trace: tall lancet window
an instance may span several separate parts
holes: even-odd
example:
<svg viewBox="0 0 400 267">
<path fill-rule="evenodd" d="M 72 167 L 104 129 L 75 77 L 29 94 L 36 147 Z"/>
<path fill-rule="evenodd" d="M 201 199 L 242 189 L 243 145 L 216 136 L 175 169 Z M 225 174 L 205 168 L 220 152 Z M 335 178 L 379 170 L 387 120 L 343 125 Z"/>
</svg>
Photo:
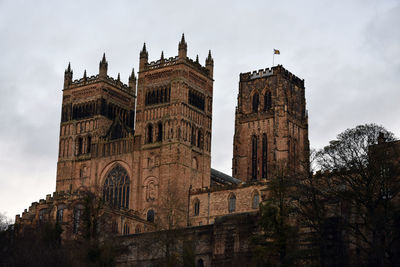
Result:
<svg viewBox="0 0 400 267">
<path fill-rule="evenodd" d="M 266 92 L 266 93 L 264 97 L 264 110 L 269 110 L 272 106 L 271 92 Z"/>
<path fill-rule="evenodd" d="M 251 176 L 253 180 L 257 180 L 257 168 L 258 170 L 257 161 L 257 136 L 253 135 L 252 138 L 252 176 Z"/>
<path fill-rule="evenodd" d="M 158 123 L 157 138 L 157 142 L 161 142 L 163 138 L 163 129 L 162 125 L 163 126 L 161 122 Z"/>
<path fill-rule="evenodd" d="M 262 141 L 262 178 L 267 178 L 267 168 L 268 156 L 268 152 L 267 154 L 268 148 L 267 135 L 265 134 L 263 134 Z"/>
<path fill-rule="evenodd" d="M 120 208 L 129 208 L 129 202 L 130 186 L 129 177 L 126 170 L 122 167 L 120 165 L 116 165 L 107 175 L 104 183 L 103 192 L 103 197 L 104 201 L 109 202 L 112 206 Z"/>
<path fill-rule="evenodd" d="M 257 94 L 256 92 L 253 96 L 252 103 L 252 111 L 254 112 L 258 112 L 259 98 L 258 92 Z"/>
</svg>

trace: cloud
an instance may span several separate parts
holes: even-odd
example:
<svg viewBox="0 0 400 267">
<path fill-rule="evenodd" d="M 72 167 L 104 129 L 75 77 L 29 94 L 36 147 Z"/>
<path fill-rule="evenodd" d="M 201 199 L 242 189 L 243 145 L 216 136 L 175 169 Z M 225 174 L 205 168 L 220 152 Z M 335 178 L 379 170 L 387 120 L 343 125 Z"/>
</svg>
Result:
<svg viewBox="0 0 400 267">
<path fill-rule="evenodd" d="M 274 60 L 305 81 L 310 130 L 310 139 L 312 147 L 322 147 L 344 129 L 368 122 L 375 122 L 400 135 L 400 122 L 394 114 L 399 114 L 400 108 L 398 104 L 400 78 L 398 74 L 400 70 L 400 33 L 396 26 L 400 24 L 399 1 L 311 1 L 305 2 L 249 1 L 147 1 L 143 2 L 121 1 L 20 1 L 2 0 L 0 4 L 0 33 L 1 37 L 0 84 L 0 211 L 6 211 L 9 215 L 19 213 L 31 203 L 54 191 L 63 77 L 64 70 L 70 61 L 76 78 L 81 77 L 86 68 L 89 75 L 96 74 L 102 53 L 106 51 L 110 75 L 116 77 L 120 71 L 122 80 L 126 82 L 133 67 L 138 68 L 139 51 L 146 41 L 150 60 L 157 60 L 163 50 L 166 57 L 175 56 L 181 33 L 185 31 L 189 57 L 194 58 L 199 54 L 200 62 L 204 62 L 208 49 L 212 50 L 215 66 L 212 150 L 212 166 L 230 174 L 235 109 L 238 90 L 239 73 L 270 67 L 272 63 L 272 49 L 279 48 L 282 54 Z"/>
</svg>

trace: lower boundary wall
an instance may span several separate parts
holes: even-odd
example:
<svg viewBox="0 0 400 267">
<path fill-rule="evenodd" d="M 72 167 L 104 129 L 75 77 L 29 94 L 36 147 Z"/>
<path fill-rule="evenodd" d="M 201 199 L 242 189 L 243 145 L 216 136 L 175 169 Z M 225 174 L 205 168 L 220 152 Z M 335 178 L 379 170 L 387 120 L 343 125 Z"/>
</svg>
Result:
<svg viewBox="0 0 400 267">
<path fill-rule="evenodd" d="M 183 266 L 183 257 L 190 262 L 194 262 L 196 267 L 221 266 L 246 266 L 251 260 L 250 237 L 258 232 L 257 223 L 258 217 L 257 212 L 228 215 L 217 218 L 214 224 L 187 228 L 163 231 L 130 235 L 118 237 L 119 239 L 118 244 L 123 248 L 122 253 L 116 260 L 116 265 L 121 267 L 134 266 L 141 266 L 145 267 L 156 266 L 167 261 L 175 266 Z"/>
</svg>

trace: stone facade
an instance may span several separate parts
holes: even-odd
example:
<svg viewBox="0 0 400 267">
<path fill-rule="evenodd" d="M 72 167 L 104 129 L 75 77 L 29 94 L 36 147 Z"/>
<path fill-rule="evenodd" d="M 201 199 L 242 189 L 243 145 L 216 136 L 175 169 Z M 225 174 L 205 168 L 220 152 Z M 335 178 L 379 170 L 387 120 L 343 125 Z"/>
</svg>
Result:
<svg viewBox="0 0 400 267">
<path fill-rule="evenodd" d="M 309 154 L 308 125 L 308 118 L 306 107 L 304 81 L 297 77 L 278 65 L 274 68 L 240 74 L 238 101 L 235 116 L 235 126 L 232 169 L 232 176 L 247 181 L 267 179 L 282 169 L 292 172 L 300 172 L 307 169 Z"/>
<path fill-rule="evenodd" d="M 228 222 L 257 213 L 260 203 L 264 198 L 269 178 L 279 170 L 279 166 L 292 173 L 303 171 L 308 161 L 309 150 L 307 113 L 305 106 L 304 82 L 280 66 L 240 75 L 238 102 L 236 110 L 232 177 L 211 168 L 211 135 L 213 92 L 213 59 L 210 51 L 203 67 L 197 60 L 187 58 L 187 44 L 183 35 L 178 47 L 178 56 L 165 59 L 163 53 L 158 61 L 149 62 L 146 44 L 141 51 L 138 78 L 133 69 L 127 85 L 107 75 L 108 63 L 104 54 L 100 62 L 98 75 L 87 77 L 86 70 L 82 79 L 74 80 L 70 64 L 65 71 L 57 175 L 56 192 L 45 200 L 32 204 L 31 208 L 16 218 L 16 225 L 34 225 L 42 220 L 40 214 L 47 214 L 47 220 L 56 221 L 60 210 L 65 210 L 64 225 L 75 222 L 75 214 L 83 200 L 79 192 L 91 192 L 100 197 L 107 204 L 107 212 L 112 215 L 113 227 L 121 235 L 162 230 L 180 229 L 192 236 L 206 230 L 205 249 L 195 250 L 204 255 L 204 267 L 212 263 L 229 266 L 234 262 L 240 262 L 240 253 L 246 253 L 249 232 L 240 234 L 244 220 L 235 226 L 231 223 L 224 223 L 222 228 L 216 224 L 224 218 L 230 218 Z M 127 247 L 131 247 L 130 242 L 140 242 L 135 235 L 123 239 Z M 121 263 L 140 259 L 132 254 L 120 259 Z M 151 238 L 153 233 L 139 238 Z M 228 242 L 224 236 L 230 234 Z"/>
</svg>

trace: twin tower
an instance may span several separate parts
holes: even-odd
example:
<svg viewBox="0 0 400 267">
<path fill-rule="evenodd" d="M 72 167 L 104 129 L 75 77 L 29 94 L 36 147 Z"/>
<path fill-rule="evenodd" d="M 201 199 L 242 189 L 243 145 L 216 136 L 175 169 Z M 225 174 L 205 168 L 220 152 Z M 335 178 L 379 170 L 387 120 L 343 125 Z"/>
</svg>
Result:
<svg viewBox="0 0 400 267">
<path fill-rule="evenodd" d="M 134 211 L 140 217 L 145 218 L 162 212 L 161 207 L 167 195 L 172 192 L 184 200 L 188 199 L 191 190 L 210 188 L 212 107 L 213 99 L 213 59 L 209 51 L 204 66 L 199 63 L 198 56 L 195 61 L 187 57 L 187 44 L 183 35 L 178 47 L 178 56 L 165 59 L 162 52 L 160 60 L 149 62 L 145 44 L 140 54 L 138 78 L 133 69 L 127 85 L 120 80 L 109 77 L 107 73 L 108 63 L 104 54 L 99 66 L 99 74 L 88 77 L 85 72 L 82 78 L 73 81 L 73 73 L 69 64 L 65 72 L 60 133 L 56 191 L 94 190 L 116 206 Z M 304 82 L 280 66 L 240 75 L 238 102 L 236 111 L 232 176 L 246 182 L 265 180 L 273 176 L 280 167 L 293 172 L 301 171 L 308 158 L 308 126 L 305 105 Z"/>
</svg>

